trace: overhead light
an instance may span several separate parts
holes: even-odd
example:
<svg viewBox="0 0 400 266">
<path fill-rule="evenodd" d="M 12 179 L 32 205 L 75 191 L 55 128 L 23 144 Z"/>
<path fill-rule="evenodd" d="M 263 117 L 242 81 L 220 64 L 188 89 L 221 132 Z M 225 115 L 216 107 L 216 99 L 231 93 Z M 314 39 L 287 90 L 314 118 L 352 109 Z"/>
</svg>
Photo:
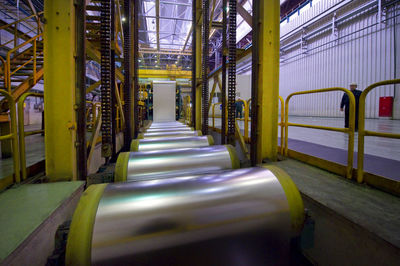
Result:
<svg viewBox="0 0 400 266">
<path fill-rule="evenodd" d="M 123 17 L 121 18 L 122 22 L 125 22 L 127 20 L 125 19 L 127 18 Z"/>
</svg>

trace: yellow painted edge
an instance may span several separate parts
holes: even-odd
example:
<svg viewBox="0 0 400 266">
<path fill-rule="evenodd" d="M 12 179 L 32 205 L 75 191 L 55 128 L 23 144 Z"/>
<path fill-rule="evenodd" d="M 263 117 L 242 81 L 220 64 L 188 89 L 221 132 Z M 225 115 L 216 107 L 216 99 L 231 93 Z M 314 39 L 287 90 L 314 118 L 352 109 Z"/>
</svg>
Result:
<svg viewBox="0 0 400 266">
<path fill-rule="evenodd" d="M 202 136 L 202 134 L 201 130 L 197 130 L 196 133 L 197 131 L 197 136 Z"/>
<path fill-rule="evenodd" d="M 92 236 L 95 219 L 99 202 L 107 184 L 99 184 L 95 185 L 92 185 L 83 192 L 73 216 L 68 236 L 66 251 L 65 264 L 68 265 L 91 265 L 91 252 Z"/>
<path fill-rule="evenodd" d="M 127 170 L 130 153 L 131 152 L 121 152 L 118 157 L 117 160 L 115 167 L 114 178 L 114 182 L 125 182 L 127 178 Z"/>
<path fill-rule="evenodd" d="M 215 141 L 214 143 L 214 138 L 210 135 L 205 136 L 207 137 L 208 141 L 210 146 L 214 145 Z"/>
<path fill-rule="evenodd" d="M 143 133 L 139 133 L 137 139 L 144 139 L 144 134 Z"/>
<path fill-rule="evenodd" d="M 131 151 L 135 151 L 135 152 L 139 150 L 139 139 L 135 139 L 131 141 L 130 150 Z"/>
<path fill-rule="evenodd" d="M 282 187 L 285 193 L 288 203 L 290 210 L 292 228 L 297 234 L 301 231 L 303 226 L 305 217 L 303 201 L 300 194 L 299 190 L 290 177 L 285 171 L 280 168 L 276 166 L 268 165 L 263 165 L 263 167 L 269 170 L 276 176 Z"/>
<path fill-rule="evenodd" d="M 237 155 L 235 148 L 231 145 L 227 144 L 229 145 L 225 145 L 229 153 L 231 159 L 232 165 L 232 169 L 236 169 L 240 168 L 240 161 Z"/>
</svg>

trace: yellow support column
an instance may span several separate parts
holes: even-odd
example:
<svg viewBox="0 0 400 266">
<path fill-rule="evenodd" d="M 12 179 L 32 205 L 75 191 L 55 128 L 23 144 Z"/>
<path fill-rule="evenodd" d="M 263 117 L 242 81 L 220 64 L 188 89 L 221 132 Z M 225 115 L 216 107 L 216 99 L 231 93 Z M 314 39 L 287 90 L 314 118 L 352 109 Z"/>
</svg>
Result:
<svg viewBox="0 0 400 266">
<path fill-rule="evenodd" d="M 201 24 L 202 18 L 202 1 L 197 0 L 199 1 L 196 2 L 197 6 L 196 11 L 197 12 L 196 17 L 197 21 L 196 22 L 196 80 L 199 81 L 201 80 L 202 60 L 202 22 Z M 202 128 L 201 103 L 202 104 L 201 98 L 202 96 L 202 88 L 200 83 L 196 88 L 196 109 L 195 114 L 196 112 L 196 117 L 195 121 L 196 121 L 195 129 L 197 130 L 201 130 Z"/>
<path fill-rule="evenodd" d="M 76 154 L 75 143 L 76 137 L 75 98 L 76 77 L 75 66 L 76 45 L 75 22 L 75 14 L 74 1 L 66 0 L 58 0 L 56 1 L 45 1 L 44 16 L 45 16 L 44 39 L 44 70 L 45 74 L 44 78 L 45 124 L 45 144 L 46 174 L 51 181 L 66 180 L 76 180 L 77 175 L 76 162 Z"/>
<path fill-rule="evenodd" d="M 258 128 L 259 132 L 257 140 L 257 163 L 261 163 L 263 159 L 267 158 L 273 161 L 277 160 L 278 114 L 279 86 L 279 54 L 280 6 L 280 2 L 275 0 L 264 0 L 260 2 L 260 25 L 259 38 L 260 42 L 259 47 L 259 64 L 258 103 L 259 107 L 258 122 Z"/>
</svg>

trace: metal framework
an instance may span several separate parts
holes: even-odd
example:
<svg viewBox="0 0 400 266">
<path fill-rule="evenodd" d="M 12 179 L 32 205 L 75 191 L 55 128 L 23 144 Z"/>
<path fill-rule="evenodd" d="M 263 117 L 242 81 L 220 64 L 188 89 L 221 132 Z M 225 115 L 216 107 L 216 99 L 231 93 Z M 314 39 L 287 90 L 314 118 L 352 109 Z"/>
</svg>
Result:
<svg viewBox="0 0 400 266">
<path fill-rule="evenodd" d="M 202 3 L 203 14 L 202 35 L 202 46 L 203 50 L 202 61 L 202 119 L 203 117 L 202 126 L 202 132 L 205 136 L 208 132 L 208 111 L 209 113 L 208 104 L 208 82 L 209 50 L 209 0 L 203 0 Z"/>
<path fill-rule="evenodd" d="M 236 16 L 237 12 L 236 7 L 236 1 L 229 1 L 229 25 L 228 29 L 229 33 L 228 50 L 229 50 L 228 55 L 229 60 L 228 77 L 228 132 L 227 130 L 228 143 L 234 145 L 235 143 L 235 108 L 236 86 L 236 26 Z"/>
<path fill-rule="evenodd" d="M 112 138 L 111 95 L 111 0 L 101 0 L 101 28 L 100 32 L 101 40 L 101 101 L 102 123 L 101 129 L 102 133 L 102 156 L 106 158 L 106 162 L 111 157 L 112 153 Z"/>
</svg>

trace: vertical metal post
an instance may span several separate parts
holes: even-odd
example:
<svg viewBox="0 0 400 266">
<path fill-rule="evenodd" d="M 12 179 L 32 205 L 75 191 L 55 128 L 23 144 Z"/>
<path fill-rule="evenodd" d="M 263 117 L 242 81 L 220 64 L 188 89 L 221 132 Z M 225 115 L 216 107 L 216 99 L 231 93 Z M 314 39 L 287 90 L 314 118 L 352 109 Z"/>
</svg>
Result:
<svg viewBox="0 0 400 266">
<path fill-rule="evenodd" d="M 236 22 L 236 17 L 237 13 L 236 6 L 237 1 L 229 1 L 229 27 L 228 54 L 229 62 L 228 67 L 229 65 L 228 72 L 228 131 L 227 133 L 228 143 L 234 145 L 235 143 L 235 112 L 236 82 L 236 29 L 237 31 Z"/>
<path fill-rule="evenodd" d="M 202 46 L 203 50 L 202 59 L 202 120 L 202 131 L 203 135 L 208 135 L 208 114 L 209 110 L 208 105 L 208 99 L 209 95 L 208 88 L 208 79 L 209 57 L 209 0 L 202 0 L 203 7 L 202 5 L 203 10 L 202 31 L 202 38 L 203 42 Z"/>
<path fill-rule="evenodd" d="M 76 45 L 70 45 L 76 43 L 75 16 L 75 10 L 74 1 L 66 0 L 60 0 L 56 1 L 45 1 L 44 14 L 46 21 L 46 25 L 44 33 L 44 70 L 46 74 L 44 77 L 45 139 L 46 176 L 52 181 L 65 180 L 76 180 L 78 175 L 76 161 L 77 157 L 75 145 L 76 137 L 76 116 L 74 111 L 76 100 L 76 63 L 75 59 L 76 51 Z"/>
<path fill-rule="evenodd" d="M 196 56 L 196 80 L 201 80 L 202 68 L 201 69 L 202 59 L 202 24 L 200 20 L 202 13 L 202 1 L 196 1 L 196 13 L 197 11 L 196 20 Z M 202 88 L 196 84 L 196 102 L 195 115 L 196 127 L 195 125 L 196 130 L 201 130 L 202 128 L 201 109 L 202 103 Z"/>
<path fill-rule="evenodd" d="M 225 144 L 226 142 L 226 71 L 227 49 L 227 0 L 223 0 L 223 16 L 222 25 L 223 23 L 222 30 L 222 83 L 221 90 L 222 104 L 222 108 L 221 135 L 221 144 Z"/>
<path fill-rule="evenodd" d="M 259 28 L 260 6 L 260 1 L 253 1 L 252 24 L 252 71 L 251 94 L 251 118 L 250 155 L 251 165 L 254 166 L 257 164 L 257 154 L 258 122 L 258 82 L 259 60 Z"/>
<path fill-rule="evenodd" d="M 134 9 L 133 13 L 134 19 L 134 23 L 133 34 L 134 38 L 133 55 L 133 84 L 134 88 L 133 92 L 134 96 L 133 98 L 134 102 L 134 138 L 136 138 L 138 134 L 139 128 L 139 109 L 138 102 L 139 96 L 138 69 L 139 67 L 137 57 L 138 59 L 138 51 L 139 41 L 138 43 L 139 35 L 139 23 L 138 19 L 139 7 L 139 0 L 135 0 L 134 3 Z"/>
<path fill-rule="evenodd" d="M 192 113 L 191 115 L 192 119 L 191 124 L 192 127 L 195 127 L 196 123 L 196 81 L 196 72 L 197 74 L 196 67 L 196 53 L 197 49 L 196 42 L 197 33 L 196 35 L 197 25 L 197 11 L 196 13 L 197 0 L 192 0 L 192 88 L 191 93 L 192 105 L 191 109 Z"/>
<path fill-rule="evenodd" d="M 267 158 L 272 161 L 277 160 L 277 148 L 278 144 L 277 140 L 278 132 L 278 115 L 279 93 L 279 50 L 280 10 L 280 5 L 279 1 L 271 0 L 266 0 L 260 2 L 260 21 L 259 40 L 263 42 L 258 46 L 259 55 L 258 88 L 258 107 L 259 105 L 257 124 L 258 122 L 258 129 L 260 133 L 257 137 L 257 163 L 261 163 L 263 159 Z"/>
<path fill-rule="evenodd" d="M 102 157 L 106 157 L 106 163 L 107 163 L 112 154 L 112 139 L 111 104 L 111 0 L 101 0 L 101 28 L 100 32 L 101 42 L 101 101 L 102 123 L 101 127 L 102 135 Z"/>
<path fill-rule="evenodd" d="M 125 104 L 124 107 L 125 127 L 124 134 L 124 150 L 129 152 L 129 148 L 132 138 L 132 104 L 131 81 L 131 58 L 130 54 L 131 50 L 131 0 L 124 0 L 124 14 L 125 20 L 123 25 L 124 41 L 123 53 L 124 55 L 124 64 L 123 62 L 124 70 L 124 84 L 123 91 Z"/>
<path fill-rule="evenodd" d="M 76 35 L 80 37 L 75 39 L 77 43 L 76 69 L 76 80 L 77 84 L 76 88 L 76 106 L 77 134 L 76 144 L 77 176 L 77 180 L 86 180 L 87 171 L 87 167 L 86 128 L 86 48 L 85 44 L 86 36 L 86 4 L 84 0 L 78 0 L 76 6 Z"/>
</svg>

